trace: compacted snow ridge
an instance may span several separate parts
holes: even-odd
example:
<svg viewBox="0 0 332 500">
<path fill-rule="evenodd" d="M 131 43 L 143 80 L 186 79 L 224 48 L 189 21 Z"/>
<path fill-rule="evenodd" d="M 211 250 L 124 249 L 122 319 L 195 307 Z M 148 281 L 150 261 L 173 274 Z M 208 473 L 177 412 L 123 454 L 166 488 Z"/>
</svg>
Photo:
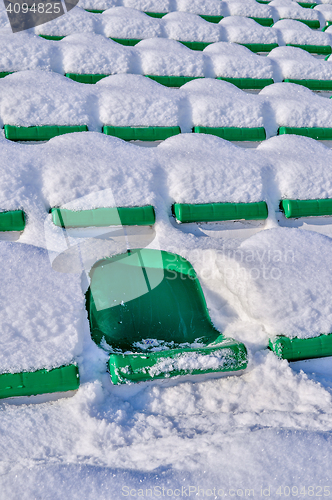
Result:
<svg viewBox="0 0 332 500">
<path fill-rule="evenodd" d="M 286 219 L 279 206 L 282 199 L 305 200 L 332 199 L 332 150 L 320 141 L 297 135 L 277 135 L 280 127 L 332 128 L 332 101 L 306 88 L 283 80 L 332 80 L 332 59 L 321 59 L 293 45 L 332 45 L 332 28 L 321 30 L 332 18 L 332 0 L 319 0 L 313 10 L 290 0 L 274 0 L 267 5 L 251 0 L 79 0 L 79 4 L 61 17 L 30 30 L 12 34 L 3 2 L 0 6 L 0 72 L 14 73 L 0 79 L 0 126 L 87 125 L 89 132 L 65 134 L 42 143 L 15 143 L 0 135 L 0 212 L 24 210 L 26 225 L 23 232 L 0 232 L 0 315 L 1 325 L 0 374 L 55 368 L 73 363 L 79 367 L 80 387 L 74 392 L 7 399 L 0 401 L 0 500 L 120 500 L 124 498 L 272 498 L 329 498 L 332 494 L 331 476 L 332 444 L 332 357 L 288 363 L 266 348 L 278 335 L 306 339 L 332 333 L 332 216 Z M 218 370 L 237 362 L 228 348 L 205 355 L 194 351 L 163 359 L 147 370 L 151 376 L 165 376 L 148 382 L 113 385 L 108 368 L 110 347 L 92 342 L 84 297 L 90 283 L 90 270 L 98 260 L 143 247 L 177 254 L 192 264 L 201 285 L 213 326 L 225 337 L 245 343 L 248 353 L 248 368 L 240 372 L 189 375 L 192 370 Z M 153 205 L 157 222 L 152 226 L 64 229 L 53 224 L 50 208 L 59 207 L 77 211 L 108 207 L 140 207 Z M 266 220 L 179 224 L 172 212 L 172 204 L 249 203 L 266 202 L 269 214 Z M 103 125 L 126 127 L 180 127 L 181 133 L 148 148 L 101 133 Z M 193 127 L 264 128 L 267 138 L 250 149 L 209 134 L 192 133 Z M 264 79 L 274 82 L 253 94 L 217 77 Z M 175 347 L 141 333 L 143 338 L 132 347 L 149 353 Z M 180 88 L 168 88 L 143 75 L 195 77 Z M 64 76 L 68 73 L 107 75 L 94 85 L 81 84 Z M 240 44 L 278 44 L 270 53 L 257 54 Z M 181 41 L 209 42 L 203 51 L 188 49 Z M 135 46 L 123 46 L 109 38 L 128 38 L 140 40 Z M 313 30 L 298 20 L 319 21 L 320 29 Z M 207 22 L 200 15 L 224 16 L 219 23 Z M 262 26 L 252 18 L 271 18 L 273 27 Z M 65 36 L 61 41 L 46 40 L 38 34 Z M 165 13 L 163 18 L 149 17 L 146 12 Z M 189 372 L 184 377 L 171 377 L 173 371 Z M 104 10 L 100 15 L 83 9 Z M 200 348 L 198 341 L 185 347 Z"/>
</svg>

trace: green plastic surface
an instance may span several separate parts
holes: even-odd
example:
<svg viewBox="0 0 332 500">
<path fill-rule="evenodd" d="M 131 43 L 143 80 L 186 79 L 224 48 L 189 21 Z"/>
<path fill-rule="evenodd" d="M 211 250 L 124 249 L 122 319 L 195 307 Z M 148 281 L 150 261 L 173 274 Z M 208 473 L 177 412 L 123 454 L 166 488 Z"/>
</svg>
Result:
<svg viewBox="0 0 332 500">
<path fill-rule="evenodd" d="M 86 84 L 94 84 L 96 83 L 102 79 L 111 75 L 101 74 L 86 74 L 70 73 L 66 73 L 66 75 L 65 76 L 77 82 L 78 82 Z"/>
<path fill-rule="evenodd" d="M 104 8 L 103 10 L 97 9 L 84 9 L 85 11 L 96 14 L 102 14 L 105 10 Z"/>
<path fill-rule="evenodd" d="M 145 354 L 110 354 L 109 367 L 111 378 L 113 384 L 119 384 L 129 382 L 140 382 L 155 379 L 186 375 L 193 375 L 205 373 L 237 371 L 246 368 L 247 364 L 247 353 L 244 345 L 231 340 L 222 340 L 218 347 L 210 347 L 194 349 L 174 349 L 166 351 L 161 351 Z M 192 359 L 199 356 L 203 360 L 205 355 L 207 359 L 208 356 L 218 356 L 221 361 L 219 368 L 182 368 L 185 364 L 187 358 Z"/>
<path fill-rule="evenodd" d="M 138 249 L 100 261 L 94 265 L 90 273 L 91 283 L 86 296 L 86 301 L 92 339 L 100 346 L 113 351 L 110 360 L 110 370 L 114 384 L 127 380 L 148 380 L 157 376 L 171 376 L 170 371 L 166 374 L 161 370 L 159 374 L 153 374 L 150 369 L 162 357 L 168 360 L 209 348 L 221 350 L 226 349 L 225 356 L 229 361 L 209 371 L 235 370 L 245 368 L 247 361 L 246 350 L 244 346 L 230 339 L 226 339 L 216 330 L 211 322 L 204 296 L 195 272 L 190 263 L 180 256 L 163 251 L 144 249 Z M 150 349 L 157 345 L 167 349 L 156 352 Z M 173 375 L 181 374 L 174 367 Z M 205 372 L 204 366 L 198 372 Z"/>
<path fill-rule="evenodd" d="M 246 47 L 253 52 L 257 53 L 258 52 L 269 52 L 278 47 L 278 44 L 274 43 L 267 44 L 259 43 L 242 43 L 240 44 Z"/>
<path fill-rule="evenodd" d="M 311 9 L 315 7 L 317 4 L 318 3 L 302 2 L 297 2 L 301 7 L 306 8 L 311 8 Z"/>
<path fill-rule="evenodd" d="M 319 20 L 315 20 L 297 19 L 291 19 L 300 22 L 307 25 L 309 27 L 313 29 L 318 29 L 320 28 L 320 24 Z M 281 20 L 288 19 L 290 18 L 282 18 L 284 19 L 279 19 Z"/>
<path fill-rule="evenodd" d="M 170 76 L 148 75 L 144 75 L 147 77 L 165 86 L 170 87 L 175 87 L 177 88 L 191 81 L 203 77 L 198 77 L 176 76 Z"/>
<path fill-rule="evenodd" d="M 178 40 L 179 42 L 187 47 L 192 50 L 202 51 L 209 45 L 214 42 L 208 42 L 190 41 L 184 41 Z"/>
<path fill-rule="evenodd" d="M 65 35 L 61 36 L 51 35 L 38 35 L 41 37 L 47 40 L 58 41 L 62 40 L 64 37 L 65 39 Z"/>
<path fill-rule="evenodd" d="M 183 223 L 200 222 L 211 222 L 231 220 L 238 220 L 242 219 L 251 220 L 260 220 L 268 218 L 268 208 L 266 202 L 262 201 L 263 202 L 247 203 L 221 203 L 193 204 L 175 203 L 173 206 L 173 212 L 177 220 Z"/>
<path fill-rule="evenodd" d="M 122 139 L 126 141 L 138 140 L 143 141 L 153 141 L 164 140 L 170 137 L 181 133 L 180 127 L 121 127 L 105 125 L 103 128 L 103 133 L 117 137 Z"/>
<path fill-rule="evenodd" d="M 80 381 L 79 380 L 79 373 L 76 365 L 69 365 L 50 370 L 50 371 L 44 369 L 33 372 L 24 372 L 12 374 L 10 373 L 5 373 L 0 375 L 0 398 L 6 398 L 22 396 L 27 396 L 58 392 L 63 392 L 78 389 Z"/>
<path fill-rule="evenodd" d="M 138 39 L 132 39 L 114 38 L 111 37 L 109 38 L 116 42 L 123 45 L 128 46 L 134 46 L 142 40 Z"/>
<path fill-rule="evenodd" d="M 332 80 L 313 80 L 315 79 L 309 80 L 287 79 L 285 79 L 284 82 L 294 83 L 295 84 L 302 85 L 312 90 L 332 91 Z"/>
<path fill-rule="evenodd" d="M 223 18 L 223 16 L 219 15 L 207 15 L 199 14 L 201 18 L 202 18 L 207 21 L 213 23 L 219 23 Z"/>
<path fill-rule="evenodd" d="M 9 75 L 10 74 L 14 73 L 13 72 L 9 72 L 3 71 L 5 72 L 0 72 L 0 78 L 3 78 Z"/>
<path fill-rule="evenodd" d="M 269 347 L 279 358 L 286 359 L 289 361 L 296 361 L 308 359 L 332 356 L 332 334 L 327 334 L 312 338 L 304 339 L 295 338 L 291 339 L 284 336 L 280 336 L 273 340 L 269 340 Z"/>
<path fill-rule="evenodd" d="M 167 13 L 150 12 L 145 12 L 145 14 L 151 17 L 156 18 L 160 18 L 164 17 Z"/>
<path fill-rule="evenodd" d="M 287 127 L 283 126 L 279 128 L 278 133 L 279 135 L 284 134 L 291 134 L 304 136 L 319 140 L 332 140 L 332 128 L 328 128 L 314 127 L 310 128 L 304 127 L 300 128 L 292 127 Z"/>
<path fill-rule="evenodd" d="M 274 22 L 272 18 L 267 18 L 251 17 L 251 18 L 259 24 L 263 26 L 270 27 L 274 24 Z"/>
<path fill-rule="evenodd" d="M 271 0 L 256 0 L 258 3 L 263 4 L 269 4 Z"/>
<path fill-rule="evenodd" d="M 321 54 L 326 54 L 330 55 L 332 51 L 331 46 L 327 45 L 313 45 L 293 44 L 286 44 L 286 46 L 290 46 L 300 48 L 310 53 Z"/>
<path fill-rule="evenodd" d="M 221 77 L 217 77 L 218 80 L 221 80 L 229 82 L 241 89 L 262 89 L 265 87 L 274 83 L 273 79 L 265 79 L 243 78 L 235 78 Z"/>
<path fill-rule="evenodd" d="M 6 138 L 13 141 L 46 141 L 54 137 L 68 133 L 89 131 L 87 125 L 73 126 L 58 126 L 54 125 L 46 126 L 39 126 L 23 127 L 8 125 L 4 125 L 5 135 Z"/>
<path fill-rule="evenodd" d="M 0 232 L 7 231 L 23 231 L 25 227 L 25 216 L 23 210 L 17 210 L 13 211 L 0 212 Z"/>
<path fill-rule="evenodd" d="M 63 227 L 71 227 L 75 228 L 82 227 L 104 227 L 114 225 L 153 225 L 155 222 L 155 215 L 154 208 L 151 206 L 138 207 L 98 208 L 89 210 L 75 211 L 59 208 L 52 208 L 51 210 L 53 223 L 58 226 Z"/>
<path fill-rule="evenodd" d="M 231 127 L 209 127 L 195 126 L 193 130 L 194 133 L 203 133 L 208 134 L 215 135 L 229 141 L 262 141 L 266 139 L 266 135 L 264 127 L 243 128 Z"/>
<path fill-rule="evenodd" d="M 280 202 L 281 207 L 284 212 L 286 218 L 293 218 L 313 216 L 321 216 L 332 215 L 332 199 L 325 199 L 303 200 L 297 200 L 285 199 Z"/>
</svg>

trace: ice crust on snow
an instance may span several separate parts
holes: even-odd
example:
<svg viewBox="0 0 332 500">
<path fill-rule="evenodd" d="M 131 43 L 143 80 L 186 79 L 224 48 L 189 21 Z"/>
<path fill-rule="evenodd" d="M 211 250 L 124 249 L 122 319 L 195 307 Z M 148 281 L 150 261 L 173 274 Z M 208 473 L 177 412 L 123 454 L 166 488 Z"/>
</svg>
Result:
<svg viewBox="0 0 332 500">
<path fill-rule="evenodd" d="M 74 276 L 55 272 L 52 267 L 46 250 L 32 246 L 19 243 L 0 242 L 1 260 L 1 306 L 0 316 L 2 328 L 0 361 L 1 373 L 6 372 L 16 373 L 23 371 L 33 371 L 38 369 L 58 367 L 76 361 L 82 350 L 82 336 L 81 332 L 84 316 L 84 299 L 79 278 Z"/>
</svg>

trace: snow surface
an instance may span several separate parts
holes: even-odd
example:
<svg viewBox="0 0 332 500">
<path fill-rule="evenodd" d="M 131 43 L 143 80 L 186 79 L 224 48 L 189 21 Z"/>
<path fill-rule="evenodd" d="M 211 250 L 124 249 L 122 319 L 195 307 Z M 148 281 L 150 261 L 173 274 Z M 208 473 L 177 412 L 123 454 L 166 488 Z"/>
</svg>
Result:
<svg viewBox="0 0 332 500">
<path fill-rule="evenodd" d="M 23 371 L 33 371 L 37 369 L 58 367 L 76 361 L 82 350 L 82 324 L 86 317 L 84 309 L 84 298 L 79 277 L 59 273 L 53 270 L 46 250 L 32 246 L 19 243 L 0 242 L 1 260 L 1 304 L 0 319 L 2 327 L 0 360 L 1 372 L 8 372 L 15 373 Z"/>
<path fill-rule="evenodd" d="M 327 45 L 331 45 L 331 37 L 328 31 L 322 32 L 317 30 L 313 30 L 303 23 L 295 20 L 289 19 L 284 19 L 276 22 L 272 29 L 278 32 L 278 42 L 280 45 L 289 44 Z M 302 9 L 307 10 L 311 11 L 311 9 Z"/>
<path fill-rule="evenodd" d="M 155 497 L 178 498 L 176 490 L 197 498 L 226 496 L 247 497 L 245 490 L 251 488 L 255 497 L 283 498 L 277 492 L 279 486 L 299 489 L 293 497 L 312 498 L 310 487 L 330 487 L 332 391 L 331 358 L 289 364 L 265 349 L 269 336 L 280 333 L 304 337 L 331 332 L 331 237 L 316 234 L 314 224 L 303 223 L 303 229 L 278 227 L 278 201 L 285 197 L 304 199 L 332 197 L 331 150 L 309 138 L 294 136 L 274 136 L 253 149 L 243 149 L 216 137 L 201 134 L 183 134 L 168 139 L 155 148 L 144 148 L 93 132 L 58 137 L 44 144 L 15 144 L 0 137 L 1 165 L 0 210 L 23 208 L 28 216 L 26 228 L 15 243 L 0 241 L 2 273 L 3 334 L 12 336 L 14 349 L 4 345 L 0 355 L 2 370 L 34 369 L 78 361 L 82 383 L 76 394 L 57 400 L 57 395 L 0 402 L 0 499 L 119 499 L 128 496 L 150 496 L 149 488 L 157 488 Z M 278 82 L 285 74 L 330 78 L 329 66 L 296 49 L 280 47 L 267 58 L 248 53 L 245 48 L 225 42 L 246 35 L 247 42 L 271 43 L 287 30 L 302 33 L 291 39 L 328 40 L 330 35 L 302 29 L 296 21 L 282 21 L 277 28 L 262 28 L 249 19 L 235 18 L 211 28 L 214 33 L 220 30 L 222 41 L 197 54 L 173 40 L 164 40 L 166 23 L 176 36 L 207 35 L 206 24 L 194 16 L 168 15 L 172 22 L 152 19 L 132 8 L 147 10 L 186 10 L 195 13 L 216 13 L 217 1 L 124 0 L 121 4 L 112 0 L 81 0 L 80 5 L 112 9 L 100 16 L 78 10 L 38 28 L 52 34 L 73 34 L 61 42 L 49 42 L 24 33 L 2 36 L 1 69 L 8 70 L 30 69 L 0 80 L 0 117 L 2 123 L 31 124 L 88 124 L 90 130 L 98 130 L 108 120 L 118 124 L 180 124 L 184 133 L 195 123 L 257 126 L 264 125 L 268 136 L 276 133 L 278 126 L 331 126 L 330 102 L 299 86 L 279 82 L 252 96 L 223 81 L 193 81 L 178 90 L 165 88 L 139 75 L 115 74 L 91 86 L 76 83 L 50 72 L 142 73 L 171 74 L 273 78 Z M 173 251 L 188 259 L 197 271 L 214 325 L 226 335 L 245 342 L 250 354 L 247 372 L 233 376 L 198 376 L 120 387 L 112 386 L 106 368 L 108 355 L 92 342 L 84 309 L 84 292 L 89 282 L 79 272 L 92 266 L 93 260 L 116 251 L 115 245 L 91 230 L 65 231 L 52 225 L 49 207 L 64 206 L 77 210 L 105 206 L 140 206 L 152 203 L 156 211 L 155 236 L 150 247 Z M 170 214 L 173 202 L 263 201 L 269 205 L 268 221 L 218 224 L 177 224 Z M 129 33 L 131 37 L 159 38 L 141 41 L 136 48 L 122 47 L 104 38 L 109 33 Z M 241 9 L 241 17 L 257 9 L 276 12 L 287 4 L 274 1 L 272 7 L 227 1 L 227 9 Z M 238 228 L 258 233 L 248 238 L 231 236 Z M 302 9 L 293 2 L 298 13 L 311 16 L 319 10 Z M 76 246 L 86 260 L 72 264 Z M 331 217 L 320 221 L 328 231 Z M 164 59 L 159 66 L 155 54 L 159 51 Z M 238 62 L 226 66 L 233 53 Z M 218 8 L 226 10 L 226 4 L 218 0 Z M 66 254 L 63 244 L 71 245 Z"/>
<path fill-rule="evenodd" d="M 326 61 L 317 59 L 312 55 L 296 47 L 277 47 L 270 52 L 267 57 L 275 63 L 275 73 L 278 74 L 278 80 L 281 81 L 285 79 L 306 79 L 329 80 L 332 78 L 332 64 L 326 64 Z"/>
</svg>

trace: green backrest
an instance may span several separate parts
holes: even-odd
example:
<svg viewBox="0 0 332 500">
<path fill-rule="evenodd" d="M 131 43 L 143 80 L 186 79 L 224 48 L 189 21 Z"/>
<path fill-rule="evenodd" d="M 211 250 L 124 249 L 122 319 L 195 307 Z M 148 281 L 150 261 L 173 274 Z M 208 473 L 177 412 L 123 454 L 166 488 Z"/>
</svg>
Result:
<svg viewBox="0 0 332 500">
<path fill-rule="evenodd" d="M 188 261 L 175 254 L 151 249 L 140 249 L 102 260 L 95 264 L 90 272 L 91 284 L 87 294 L 87 306 L 92 338 L 98 344 L 104 345 L 103 341 L 116 350 L 140 352 L 140 347 L 132 344 L 143 339 L 155 339 L 166 342 L 174 342 L 173 348 L 182 343 L 192 343 L 199 339 L 206 344 L 215 340 L 220 334 L 212 325 L 202 290 L 194 270 Z"/>
</svg>

